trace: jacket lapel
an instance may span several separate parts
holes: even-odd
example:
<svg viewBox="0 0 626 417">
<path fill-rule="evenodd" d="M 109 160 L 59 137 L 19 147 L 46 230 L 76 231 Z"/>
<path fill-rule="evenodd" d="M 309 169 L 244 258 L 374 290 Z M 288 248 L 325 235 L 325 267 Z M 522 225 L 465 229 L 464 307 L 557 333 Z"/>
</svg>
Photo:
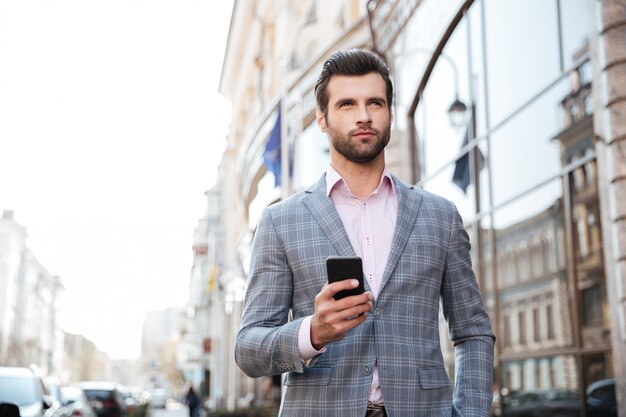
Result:
<svg viewBox="0 0 626 417">
<path fill-rule="evenodd" d="M 418 215 L 422 197 L 419 193 L 414 191 L 414 186 L 405 184 L 394 176 L 392 176 L 396 189 L 398 201 L 398 212 L 395 229 L 390 252 L 379 291 L 381 292 L 388 281 L 398 262 L 411 234 Z"/>
<path fill-rule="evenodd" d="M 350 242 L 342 222 L 331 200 L 326 194 L 326 182 L 324 173 L 317 183 L 304 192 L 308 194 L 303 199 L 304 203 L 340 256 L 355 256 L 355 253 Z"/>
</svg>

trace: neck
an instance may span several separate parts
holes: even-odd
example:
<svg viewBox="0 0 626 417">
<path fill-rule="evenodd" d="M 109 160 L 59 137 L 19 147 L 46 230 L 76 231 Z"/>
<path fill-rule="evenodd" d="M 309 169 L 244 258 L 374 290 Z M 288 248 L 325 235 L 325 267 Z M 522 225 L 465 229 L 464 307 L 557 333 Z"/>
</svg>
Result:
<svg viewBox="0 0 626 417">
<path fill-rule="evenodd" d="M 366 198 L 379 186 L 384 167 L 384 158 L 377 158 L 368 163 L 337 163 L 331 160 L 331 166 L 339 173 L 346 183 L 351 193 L 360 198 Z"/>
</svg>

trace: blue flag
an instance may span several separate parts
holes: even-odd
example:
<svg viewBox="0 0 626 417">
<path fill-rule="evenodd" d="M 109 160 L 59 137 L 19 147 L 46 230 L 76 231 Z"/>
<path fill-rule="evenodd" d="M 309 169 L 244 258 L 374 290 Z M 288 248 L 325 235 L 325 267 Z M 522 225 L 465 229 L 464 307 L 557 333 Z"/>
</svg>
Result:
<svg viewBox="0 0 626 417">
<path fill-rule="evenodd" d="M 281 106 L 279 102 L 277 113 L 277 118 L 275 124 L 268 137 L 263 156 L 265 167 L 271 172 L 272 172 L 275 178 L 275 186 L 277 187 L 281 185 L 281 112 Z"/>
<path fill-rule="evenodd" d="M 467 193 L 467 189 L 471 182 L 470 175 L 470 153 L 468 152 L 456 160 L 454 173 L 453 174 L 452 182 L 460 188 L 465 195 Z M 479 147 L 475 147 L 478 153 L 478 172 L 480 172 L 484 166 L 484 157 Z M 469 142 L 469 132 L 467 130 L 461 147 L 466 146 Z"/>
</svg>

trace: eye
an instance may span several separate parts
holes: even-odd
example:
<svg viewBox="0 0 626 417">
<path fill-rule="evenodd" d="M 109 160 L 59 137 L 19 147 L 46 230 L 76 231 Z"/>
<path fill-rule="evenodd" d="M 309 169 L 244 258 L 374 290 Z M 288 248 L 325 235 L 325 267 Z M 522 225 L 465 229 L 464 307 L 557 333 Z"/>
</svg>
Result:
<svg viewBox="0 0 626 417">
<path fill-rule="evenodd" d="M 344 101 L 339 103 L 338 102 L 338 107 L 340 108 L 344 108 L 349 106 L 353 103 L 349 101 Z"/>
<path fill-rule="evenodd" d="M 372 100 L 371 102 L 370 100 L 370 105 L 374 106 L 379 107 L 383 106 L 383 102 L 379 100 Z"/>
</svg>

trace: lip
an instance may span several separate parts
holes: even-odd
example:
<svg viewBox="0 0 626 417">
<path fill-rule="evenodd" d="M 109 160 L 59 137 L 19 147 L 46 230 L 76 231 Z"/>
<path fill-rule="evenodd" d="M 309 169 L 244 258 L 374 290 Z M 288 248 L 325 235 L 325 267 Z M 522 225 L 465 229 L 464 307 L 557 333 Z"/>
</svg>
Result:
<svg viewBox="0 0 626 417">
<path fill-rule="evenodd" d="M 352 136 L 357 137 L 368 137 L 375 136 L 376 134 L 376 132 L 369 130 L 360 130 L 355 132 L 354 132 Z"/>
</svg>

